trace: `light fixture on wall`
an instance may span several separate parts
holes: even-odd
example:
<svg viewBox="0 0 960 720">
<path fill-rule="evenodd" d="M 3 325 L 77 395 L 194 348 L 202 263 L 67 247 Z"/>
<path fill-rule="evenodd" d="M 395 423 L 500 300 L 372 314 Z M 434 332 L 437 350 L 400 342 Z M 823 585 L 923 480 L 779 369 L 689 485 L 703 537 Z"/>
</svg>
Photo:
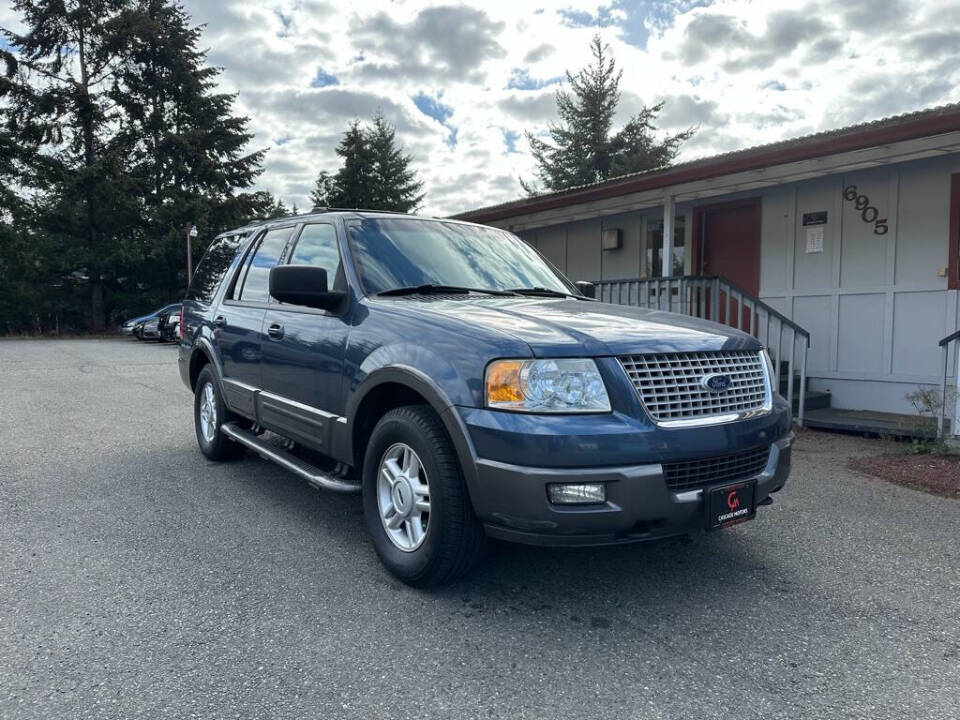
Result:
<svg viewBox="0 0 960 720">
<path fill-rule="evenodd" d="M 607 228 L 602 230 L 602 250 L 607 251 L 620 249 L 622 246 L 622 230 L 618 228 Z"/>
</svg>

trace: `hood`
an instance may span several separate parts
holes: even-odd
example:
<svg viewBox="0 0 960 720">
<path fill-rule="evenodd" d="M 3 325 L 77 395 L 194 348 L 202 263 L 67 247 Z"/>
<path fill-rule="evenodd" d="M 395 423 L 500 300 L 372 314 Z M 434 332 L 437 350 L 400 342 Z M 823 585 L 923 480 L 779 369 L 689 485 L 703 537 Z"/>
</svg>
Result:
<svg viewBox="0 0 960 720">
<path fill-rule="evenodd" d="M 698 351 L 729 349 L 760 349 L 760 343 L 751 336 L 723 325 L 680 314 L 567 298 L 526 298 L 470 296 L 444 297 L 419 296 L 393 299 L 387 302 L 403 304 L 412 311 L 441 315 L 448 319 L 508 334 L 528 344 L 536 356 L 605 356 L 641 353 Z"/>
</svg>

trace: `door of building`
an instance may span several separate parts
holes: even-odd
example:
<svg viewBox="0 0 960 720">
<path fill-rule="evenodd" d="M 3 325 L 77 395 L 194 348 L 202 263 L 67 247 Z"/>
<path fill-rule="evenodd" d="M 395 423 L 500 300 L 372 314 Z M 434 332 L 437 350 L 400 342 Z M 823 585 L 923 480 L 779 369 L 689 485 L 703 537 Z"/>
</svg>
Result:
<svg viewBox="0 0 960 720">
<path fill-rule="evenodd" d="M 693 258 L 695 266 L 701 275 L 722 277 L 755 297 L 759 295 L 760 278 L 761 198 L 750 198 L 745 200 L 702 207 L 695 209 Z M 736 300 L 731 300 L 731 325 L 737 325 L 745 330 L 753 331 L 751 314 L 745 309 L 739 324 L 736 321 Z M 728 322 L 726 314 L 727 297 L 722 292 L 719 304 L 719 322 Z"/>
</svg>

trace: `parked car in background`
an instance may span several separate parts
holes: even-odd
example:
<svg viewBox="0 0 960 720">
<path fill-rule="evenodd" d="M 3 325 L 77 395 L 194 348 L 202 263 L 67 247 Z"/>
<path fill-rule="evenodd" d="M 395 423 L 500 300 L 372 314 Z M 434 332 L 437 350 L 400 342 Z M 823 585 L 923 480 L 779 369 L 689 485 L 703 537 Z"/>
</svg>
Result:
<svg viewBox="0 0 960 720">
<path fill-rule="evenodd" d="M 139 334 L 137 336 L 139 340 L 160 340 L 159 321 L 159 317 L 151 317 L 140 324 Z"/>
<path fill-rule="evenodd" d="M 791 458 L 791 410 L 772 385 L 772 362 L 756 338 L 727 326 L 672 313 L 601 303 L 585 295 L 535 250 L 507 231 L 462 222 L 362 211 L 333 211 L 280 219 L 226 233 L 213 241 L 193 278 L 184 306 L 179 362 L 182 379 L 194 394 L 195 431 L 200 449 L 211 460 L 237 458 L 247 447 L 324 489 L 361 493 L 367 528 L 381 561 L 397 578 L 414 585 L 446 583 L 468 571 L 482 555 L 488 538 L 542 545 L 599 545 L 645 541 L 700 530 L 719 530 L 751 519 L 788 480 Z M 287 441 L 280 445 L 260 437 L 266 429 Z"/>
<path fill-rule="evenodd" d="M 179 313 L 181 304 L 179 302 L 167 305 L 148 314 L 125 321 L 120 327 L 121 334 L 130 334 L 139 338 L 137 330 L 138 326 L 148 320 L 159 316 L 160 314 L 174 312 Z"/>
<path fill-rule="evenodd" d="M 178 331 L 182 304 L 177 304 L 162 312 L 158 317 L 158 325 L 159 341 L 164 342 L 173 341 L 179 339 Z"/>
</svg>

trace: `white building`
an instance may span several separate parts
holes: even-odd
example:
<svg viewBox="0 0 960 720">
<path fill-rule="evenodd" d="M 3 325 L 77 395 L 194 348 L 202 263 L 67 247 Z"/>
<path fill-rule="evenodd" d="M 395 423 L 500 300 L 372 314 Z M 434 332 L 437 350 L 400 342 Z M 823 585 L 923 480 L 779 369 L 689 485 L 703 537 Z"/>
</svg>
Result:
<svg viewBox="0 0 960 720">
<path fill-rule="evenodd" d="M 655 279 L 670 276 L 719 276 L 744 290 L 744 308 L 756 307 L 751 331 L 775 349 L 778 330 L 768 336 L 771 307 L 810 333 L 807 361 L 809 425 L 837 423 L 838 410 L 914 413 L 905 395 L 919 387 L 940 387 L 942 358 L 937 342 L 957 329 L 960 243 L 960 105 L 952 105 L 708 158 L 562 192 L 465 212 L 459 218 L 510 229 L 534 246 L 571 279 L 600 282 L 604 297 L 632 304 L 670 303 L 690 310 L 692 280 L 675 280 L 667 292 Z M 724 321 L 729 294 L 735 308 L 741 298 L 727 286 L 703 284 L 700 305 Z M 871 426 L 872 413 L 847 413 L 841 424 Z M 664 238 L 664 220 L 675 227 Z M 804 359 L 796 353 L 793 365 L 798 368 Z M 792 351 L 783 348 L 780 356 L 787 361 Z M 752 314 L 744 310 L 742 321 L 749 324 Z M 815 409 L 830 404 L 834 412 Z M 733 325 L 739 313 L 729 313 Z"/>
</svg>

